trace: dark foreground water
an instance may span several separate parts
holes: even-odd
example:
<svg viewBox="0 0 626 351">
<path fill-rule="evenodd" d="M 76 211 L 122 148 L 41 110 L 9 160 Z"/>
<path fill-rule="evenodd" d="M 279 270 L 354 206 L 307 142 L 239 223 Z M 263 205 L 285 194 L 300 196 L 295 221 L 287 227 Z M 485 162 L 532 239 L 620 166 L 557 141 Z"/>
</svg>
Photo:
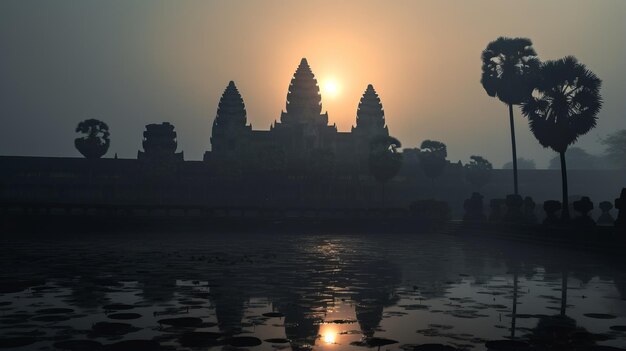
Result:
<svg viewBox="0 0 626 351">
<path fill-rule="evenodd" d="M 96 349 L 102 344 L 113 350 L 171 349 L 230 350 L 242 347 L 251 350 L 312 348 L 318 350 L 365 350 L 385 338 L 398 342 L 382 346 L 381 350 L 412 350 L 416 344 L 439 343 L 470 350 L 484 350 L 486 340 L 514 338 L 542 347 L 559 344 L 567 350 L 587 345 L 626 346 L 626 271 L 619 262 L 607 257 L 491 239 L 451 236 L 442 234 L 400 235 L 211 234 L 195 233 L 117 233 L 86 236 L 72 235 L 40 237 L 3 235 L 0 241 L 0 346 L 17 350 Z M 132 344 L 125 340 L 145 340 Z"/>
</svg>

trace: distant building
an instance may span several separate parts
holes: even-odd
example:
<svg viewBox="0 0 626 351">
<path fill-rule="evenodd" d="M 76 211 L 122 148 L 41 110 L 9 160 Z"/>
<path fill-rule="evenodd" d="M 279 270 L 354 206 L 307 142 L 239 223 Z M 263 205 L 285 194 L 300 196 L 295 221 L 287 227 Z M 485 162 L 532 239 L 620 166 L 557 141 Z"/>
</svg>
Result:
<svg viewBox="0 0 626 351">
<path fill-rule="evenodd" d="M 144 151 L 138 151 L 138 160 L 176 160 L 183 161 L 183 152 L 176 153 L 177 145 L 177 135 L 174 130 L 174 126 L 167 122 L 164 122 L 160 124 L 152 124 L 146 125 L 146 131 L 144 131 L 142 144 Z"/>
<path fill-rule="evenodd" d="M 248 123 L 244 102 L 233 80 L 228 84 L 220 100 L 212 130 L 211 143 L 212 150 L 205 153 L 204 160 L 221 161 L 237 160 L 244 163 L 257 162 L 271 163 L 277 158 L 288 168 L 301 168 L 302 164 L 312 163 L 320 155 L 332 159 L 334 164 L 343 168 L 359 169 L 361 173 L 365 171 L 370 139 L 376 136 L 389 134 L 385 121 L 384 111 L 379 97 L 372 85 L 368 85 L 362 97 L 356 112 L 356 124 L 350 132 L 339 132 L 335 124 L 328 125 L 328 112 L 322 113 L 321 98 L 319 87 L 306 59 L 303 58 L 293 76 L 288 91 L 285 111 L 281 112 L 280 121 L 274 122 L 268 130 L 253 130 Z"/>
</svg>

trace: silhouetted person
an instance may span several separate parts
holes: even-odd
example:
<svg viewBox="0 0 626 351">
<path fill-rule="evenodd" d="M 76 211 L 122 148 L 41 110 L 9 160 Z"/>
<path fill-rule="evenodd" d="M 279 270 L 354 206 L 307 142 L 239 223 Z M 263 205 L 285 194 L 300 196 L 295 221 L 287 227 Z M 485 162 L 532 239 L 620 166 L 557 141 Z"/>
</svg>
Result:
<svg viewBox="0 0 626 351">
<path fill-rule="evenodd" d="M 491 200 L 490 201 L 490 207 L 491 211 L 490 213 L 489 220 L 494 222 L 498 222 L 503 220 L 503 208 L 505 204 L 505 200 L 503 199 L 493 199 Z"/>
<path fill-rule="evenodd" d="M 536 205 L 536 204 L 532 198 L 528 196 L 524 198 L 524 201 L 523 208 L 525 220 L 527 223 L 534 224 L 537 222 L 537 218 L 534 212 Z"/>
<path fill-rule="evenodd" d="M 562 206 L 560 202 L 555 200 L 546 200 L 544 204 L 543 208 L 546 213 L 546 217 L 543 222 L 544 225 L 555 225 L 560 224 L 560 221 L 556 214 L 556 212 L 560 211 Z"/>
<path fill-rule="evenodd" d="M 520 195 L 510 194 L 512 195 L 507 195 L 505 203 L 507 207 L 507 211 L 505 215 L 505 221 L 510 222 L 522 222 L 524 219 L 524 213 L 522 212 L 522 208 L 524 201 Z"/>
<path fill-rule="evenodd" d="M 598 226 L 599 225 L 613 225 L 615 220 L 611 214 L 610 213 L 610 212 L 613 208 L 613 204 L 608 201 L 604 201 L 599 204 L 599 208 L 600 208 L 602 212 L 597 221 Z"/>
<path fill-rule="evenodd" d="M 579 200 L 573 202 L 573 206 L 574 210 L 580 213 L 580 216 L 575 219 L 574 223 L 578 228 L 583 227 L 591 227 L 595 226 L 595 222 L 589 215 L 589 213 L 594 207 L 593 203 L 590 201 L 589 197 L 583 197 Z"/>
<path fill-rule="evenodd" d="M 467 221 L 484 221 L 486 218 L 483 212 L 483 197 L 479 192 L 474 192 L 469 199 L 464 200 L 464 207 L 465 213 L 463 219 Z"/>
</svg>

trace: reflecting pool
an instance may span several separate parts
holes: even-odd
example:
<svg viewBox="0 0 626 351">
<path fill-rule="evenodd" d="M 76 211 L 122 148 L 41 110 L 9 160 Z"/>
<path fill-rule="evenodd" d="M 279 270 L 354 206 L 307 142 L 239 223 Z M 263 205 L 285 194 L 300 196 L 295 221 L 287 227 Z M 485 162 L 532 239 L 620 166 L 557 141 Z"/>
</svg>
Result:
<svg viewBox="0 0 626 351">
<path fill-rule="evenodd" d="M 119 233 L 87 235 L 4 235 L 0 241 L 0 347 L 18 350 L 65 349 L 150 350 L 154 349 L 221 350 L 247 349 L 252 350 L 301 349 L 330 350 L 412 350 L 418 345 L 436 343 L 463 350 L 486 350 L 486 340 L 520 340 L 537 348 L 557 346 L 573 349 L 595 345 L 626 347 L 626 266 L 623 259 L 478 236 L 435 234 L 404 235 L 312 234 Z"/>
</svg>

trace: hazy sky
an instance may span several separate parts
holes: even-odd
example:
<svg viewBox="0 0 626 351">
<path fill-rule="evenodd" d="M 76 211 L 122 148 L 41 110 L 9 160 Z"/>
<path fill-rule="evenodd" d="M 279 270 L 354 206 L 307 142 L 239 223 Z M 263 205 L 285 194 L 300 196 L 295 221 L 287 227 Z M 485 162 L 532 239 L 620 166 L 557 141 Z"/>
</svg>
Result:
<svg viewBox="0 0 626 351">
<path fill-rule="evenodd" d="M 466 161 L 473 154 L 483 155 L 498 166 L 510 160 L 510 141 L 507 106 L 487 96 L 480 83 L 481 67 L 480 55 L 486 44 L 500 36 L 521 36 L 531 38 L 541 59 L 546 60 L 574 54 L 603 80 L 602 96 L 606 102 L 599 116 L 599 125 L 577 144 L 591 152 L 600 153 L 599 138 L 626 125 L 626 0 L 448 1 L 157 1 L 93 1 L 87 0 L 59 1 L 1 0 L 0 5 L 0 155 L 80 156 L 73 144 L 75 126 L 81 119 L 97 118 L 107 122 L 111 130 L 111 147 L 106 157 L 136 158 L 145 124 L 170 121 L 177 127 L 179 146 L 188 160 L 199 159 L 210 146 L 211 126 L 220 97 L 229 80 L 234 80 L 242 93 L 253 129 L 267 129 L 284 108 L 289 82 L 301 58 L 306 56 L 320 84 L 334 79 L 340 88 L 337 96 L 322 95 L 324 111 L 329 111 L 329 121 L 345 132 L 354 124 L 358 102 L 368 83 L 373 84 L 382 100 L 390 133 L 399 138 L 405 147 L 417 147 L 424 139 L 438 139 L 448 144 L 449 159 Z M 556 154 L 540 146 L 528 130 L 527 122 L 515 109 L 519 157 L 534 158 L 541 167 Z"/>
</svg>

